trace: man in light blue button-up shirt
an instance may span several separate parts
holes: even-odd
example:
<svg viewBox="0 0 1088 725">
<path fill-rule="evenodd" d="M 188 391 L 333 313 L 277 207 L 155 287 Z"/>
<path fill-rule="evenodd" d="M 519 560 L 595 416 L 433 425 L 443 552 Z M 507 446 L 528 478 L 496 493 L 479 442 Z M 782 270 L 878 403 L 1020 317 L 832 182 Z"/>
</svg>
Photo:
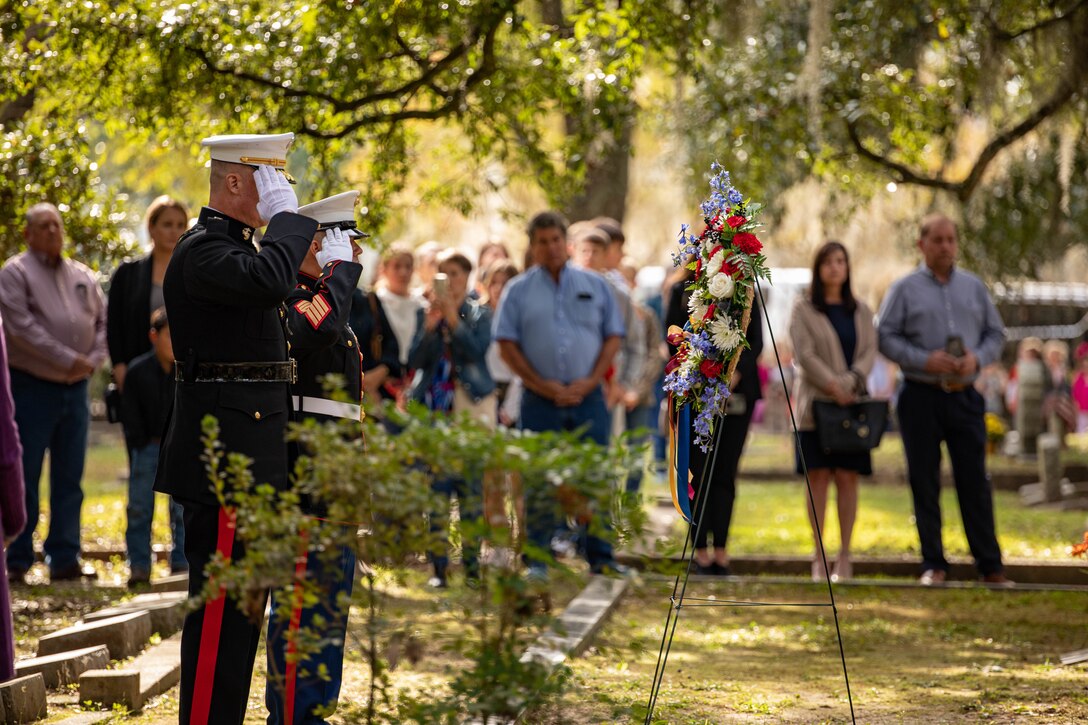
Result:
<svg viewBox="0 0 1088 725">
<path fill-rule="evenodd" d="M 535 265 L 506 285 L 493 323 L 493 339 L 499 344 L 502 358 L 523 381 L 525 389 L 521 410 L 521 428 L 534 431 L 573 430 L 588 423 L 587 435 L 602 446 L 608 444 L 609 420 L 601 385 L 624 336 L 624 324 L 609 283 L 598 274 L 572 267 L 568 261 L 565 219 L 555 212 L 541 212 L 529 224 L 530 251 Z M 547 551 L 555 524 L 555 500 L 543 500 L 529 488 L 527 536 L 539 551 Z M 595 572 L 615 567 L 610 543 L 589 535 L 585 538 L 587 561 Z M 531 571 L 542 576 L 546 564 L 538 559 L 530 562 Z M 535 487 L 547 494 L 547 487 Z"/>
<path fill-rule="evenodd" d="M 983 282 L 955 266 L 958 247 L 957 225 L 944 215 L 932 215 L 923 220 L 918 245 L 925 259 L 918 269 L 893 284 L 880 310 L 878 329 L 880 352 L 902 368 L 905 381 L 898 394 L 897 409 L 922 552 L 922 584 L 943 583 L 949 566 L 944 556 L 941 528 L 940 489 L 941 441 L 947 445 L 967 540 L 982 579 L 992 584 L 1007 584 L 995 530 L 991 484 L 985 468 L 985 444 L 984 401 L 972 384 L 981 368 L 999 358 L 1005 335 L 1003 324 Z"/>
</svg>

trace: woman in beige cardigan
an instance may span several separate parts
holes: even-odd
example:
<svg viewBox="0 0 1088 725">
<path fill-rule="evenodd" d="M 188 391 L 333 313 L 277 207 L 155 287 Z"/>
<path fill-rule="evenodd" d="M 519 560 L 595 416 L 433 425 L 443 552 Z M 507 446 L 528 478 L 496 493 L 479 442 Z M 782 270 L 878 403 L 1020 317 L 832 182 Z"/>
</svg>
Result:
<svg viewBox="0 0 1088 725">
<path fill-rule="evenodd" d="M 831 240 L 818 249 L 813 266 L 812 283 L 807 295 L 800 297 L 794 306 L 789 329 L 794 349 L 795 364 L 799 371 L 794 388 L 794 404 L 800 432 L 796 471 L 803 474 L 802 454 L 808 471 L 813 500 L 813 506 L 806 504 L 816 546 L 811 576 L 818 581 L 825 576 L 816 530 L 822 531 L 830 481 L 833 475 L 837 489 L 837 505 L 841 539 L 841 548 L 834 567 L 833 579 L 849 579 L 852 575 L 850 545 L 858 504 L 858 475 L 872 475 L 870 452 L 843 454 L 825 452 L 819 444 L 812 408 L 814 400 L 830 400 L 846 406 L 865 392 L 865 381 L 872 367 L 877 350 L 877 342 L 872 311 L 852 295 L 848 254 L 842 244 Z"/>
</svg>

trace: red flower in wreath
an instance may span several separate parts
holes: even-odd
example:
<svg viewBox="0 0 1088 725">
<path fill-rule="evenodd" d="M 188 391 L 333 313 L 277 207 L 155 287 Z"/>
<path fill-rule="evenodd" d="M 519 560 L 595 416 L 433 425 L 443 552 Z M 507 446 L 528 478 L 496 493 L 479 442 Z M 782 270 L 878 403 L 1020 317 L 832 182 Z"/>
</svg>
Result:
<svg viewBox="0 0 1088 725">
<path fill-rule="evenodd" d="M 742 216 L 738 215 L 734 215 L 729 217 L 726 221 L 729 227 L 734 229 L 744 224 L 747 220 Z"/>
<path fill-rule="evenodd" d="M 705 321 L 706 320 L 712 319 L 716 311 L 716 304 L 713 303 L 708 306 L 707 312 L 704 315 L 702 319 Z"/>
<path fill-rule="evenodd" d="M 762 245 L 755 235 L 746 232 L 736 233 L 733 239 L 733 243 L 738 250 L 746 254 L 753 255 L 757 254 L 762 250 Z"/>
<path fill-rule="evenodd" d="M 700 372 L 709 379 L 713 379 L 718 377 L 722 371 L 723 365 L 721 362 L 705 359 L 700 363 Z"/>
</svg>

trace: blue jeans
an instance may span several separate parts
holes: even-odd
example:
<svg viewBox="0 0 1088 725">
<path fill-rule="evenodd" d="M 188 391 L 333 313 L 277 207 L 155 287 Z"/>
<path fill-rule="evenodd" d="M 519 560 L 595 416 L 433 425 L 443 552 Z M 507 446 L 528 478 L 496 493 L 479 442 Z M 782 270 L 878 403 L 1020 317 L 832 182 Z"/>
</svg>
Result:
<svg viewBox="0 0 1088 725">
<path fill-rule="evenodd" d="M 130 469 L 128 483 L 126 546 L 130 569 L 149 573 L 151 569 L 151 538 L 155 499 L 153 487 L 157 469 L 160 445 L 156 443 L 151 443 L 141 448 L 129 449 Z M 170 503 L 170 521 L 172 537 L 171 570 L 183 570 L 188 567 L 184 554 L 184 527 L 182 506 L 171 498 Z"/>
<path fill-rule="evenodd" d="M 320 708 L 335 708 L 341 687 L 348 612 L 356 565 L 355 553 L 349 547 L 342 547 L 331 559 L 327 553 L 311 551 L 307 554 L 306 577 L 319 585 L 320 593 L 316 602 L 304 607 L 301 598 L 284 603 L 284 590 L 274 590 L 272 594 L 272 613 L 268 620 L 266 700 L 268 725 L 314 725 L 328 722 L 313 712 Z M 320 650 L 298 661 L 292 672 L 288 672 L 287 653 L 289 648 L 288 633 L 297 620 L 294 630 L 305 629 L 308 637 L 321 637 L 323 645 Z M 282 610 L 285 605 L 291 607 L 291 617 L 286 619 Z M 288 675 L 293 675 L 289 686 Z"/>
<path fill-rule="evenodd" d="M 46 560 L 51 570 L 55 571 L 77 564 L 81 550 L 80 537 L 80 519 L 83 496 L 81 481 L 83 475 L 89 424 L 88 382 L 84 381 L 69 385 L 42 380 L 22 371 L 10 369 L 16 420 L 23 449 L 27 526 L 6 552 L 8 569 L 29 569 L 34 561 L 33 536 L 40 513 L 39 484 L 46 450 L 50 451 L 50 524 L 44 547 Z"/>
<path fill-rule="evenodd" d="M 538 431 L 570 431 L 589 424 L 583 435 L 601 445 L 608 445 L 611 420 L 605 404 L 602 390 L 599 386 L 577 406 L 561 407 L 526 389 L 522 402 L 520 426 L 523 430 Z M 526 482 L 526 539 L 538 552 L 537 557 L 527 557 L 530 570 L 541 572 L 546 569 L 546 562 L 540 559 L 539 553 L 549 551 L 551 538 L 557 527 L 557 502 L 553 494 L 553 487 L 542 482 Z M 606 540 L 591 534 L 586 526 L 580 526 L 578 532 L 581 546 L 591 567 L 611 562 L 613 558 L 612 544 Z"/>
<path fill-rule="evenodd" d="M 643 435 L 631 437 L 629 442 L 632 447 L 649 443 L 656 426 L 656 419 L 657 407 L 651 404 L 641 405 L 626 413 L 626 428 L 627 432 L 637 430 L 641 428 L 647 429 Z M 635 468 L 629 473 L 626 484 L 626 492 L 631 493 L 637 493 L 640 488 L 645 466 L 644 460 L 640 457 Z"/>
</svg>

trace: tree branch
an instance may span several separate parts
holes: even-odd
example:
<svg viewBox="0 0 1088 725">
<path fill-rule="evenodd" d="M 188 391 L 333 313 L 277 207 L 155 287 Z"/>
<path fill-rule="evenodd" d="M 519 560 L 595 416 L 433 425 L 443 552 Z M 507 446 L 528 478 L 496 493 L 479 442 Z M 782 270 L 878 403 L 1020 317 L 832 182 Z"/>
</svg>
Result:
<svg viewBox="0 0 1088 725">
<path fill-rule="evenodd" d="M 286 97 L 316 100 L 330 104 L 336 113 L 351 112 L 389 100 L 397 100 L 412 95 L 422 88 L 438 89 L 435 79 L 467 54 L 477 43 L 481 37 L 493 37 L 495 32 L 516 5 L 516 1 L 508 0 L 478 26 L 471 29 L 460 43 L 452 48 L 440 59 L 432 63 L 427 63 L 408 48 L 398 34 L 396 40 L 402 51 L 418 64 L 422 72 L 419 76 L 395 88 L 369 93 L 353 99 L 343 99 L 321 91 L 295 88 L 248 71 L 218 65 L 204 49 L 196 46 L 186 46 L 186 50 L 192 53 L 215 74 L 232 76 L 281 93 Z M 375 114 L 372 118 L 383 120 L 402 120 L 383 114 Z M 413 111 L 406 118 L 418 117 Z"/>
<path fill-rule="evenodd" d="M 1016 31 L 1008 31 L 1000 27 L 990 14 L 987 14 L 988 23 L 992 28 L 995 39 L 1004 42 L 1015 40 L 1025 35 L 1036 33 L 1058 23 L 1067 22 L 1079 11 L 1088 5 L 1088 0 L 1078 0 L 1078 2 L 1061 15 L 1056 15 L 1029 26 Z"/>
<path fill-rule="evenodd" d="M 921 175 L 915 172 L 907 166 L 872 151 L 865 145 L 858 132 L 858 123 L 860 119 L 845 119 L 848 135 L 858 154 L 864 158 L 891 171 L 895 174 L 894 180 L 899 183 L 906 183 L 949 191 L 958 191 L 959 183 Z"/>
<path fill-rule="evenodd" d="M 328 94 L 317 91 L 297 89 L 238 68 L 230 68 L 218 65 L 210 56 L 206 50 L 198 46 L 187 45 L 183 48 L 194 55 L 213 73 L 219 75 L 227 75 L 256 84 L 260 86 L 273 89 L 287 97 L 308 99 L 321 100 L 336 106 L 340 105 L 343 101 Z"/>
<path fill-rule="evenodd" d="M 902 164 L 867 148 L 858 131 L 858 119 L 846 119 L 848 135 L 859 155 L 893 172 L 898 182 L 945 190 L 955 194 L 961 201 L 966 202 L 977 188 L 987 168 L 1001 151 L 1033 130 L 1048 118 L 1054 115 L 1073 99 L 1083 81 L 1079 85 L 1069 78 L 1063 78 L 1055 92 L 1049 98 L 1018 124 L 999 133 L 990 140 L 980 153 L 967 176 L 959 182 L 923 175 Z"/>
<path fill-rule="evenodd" d="M 409 109 L 402 106 L 399 111 L 373 113 L 364 115 L 334 131 L 324 131 L 316 127 L 303 127 L 298 130 L 298 134 L 324 140 L 330 140 L 343 138 L 364 127 L 386 123 L 394 123 L 407 120 L 433 120 L 458 113 L 464 101 L 471 90 L 493 74 L 496 68 L 495 43 L 498 31 L 503 23 L 503 19 L 514 3 L 508 3 L 507 8 L 495 14 L 486 30 L 481 48 L 481 61 L 458 87 L 446 98 L 446 102 L 438 106 L 426 109 Z M 424 84 L 421 78 L 405 86 L 412 93 Z M 467 42 L 460 47 L 465 51 L 476 44 L 473 40 L 470 46 Z M 449 58 L 450 52 L 439 64 Z M 403 93 L 397 93 L 395 97 L 401 97 Z"/>
</svg>

